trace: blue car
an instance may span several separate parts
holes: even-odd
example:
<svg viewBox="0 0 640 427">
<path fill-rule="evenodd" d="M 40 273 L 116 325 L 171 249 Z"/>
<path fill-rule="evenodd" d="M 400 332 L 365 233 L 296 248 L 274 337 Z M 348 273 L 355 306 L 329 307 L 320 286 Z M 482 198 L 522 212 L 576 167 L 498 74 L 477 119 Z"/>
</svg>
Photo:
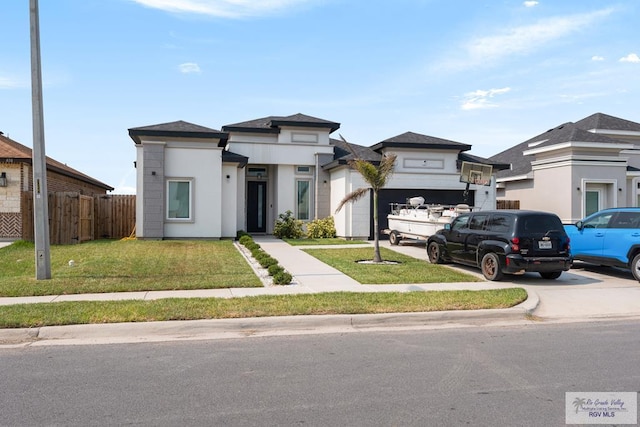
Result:
<svg viewBox="0 0 640 427">
<path fill-rule="evenodd" d="M 571 250 L 574 260 L 579 260 L 589 263 L 600 265 L 619 267 L 630 269 L 635 279 L 640 281 L 640 208 L 612 208 L 597 212 L 572 225 L 566 225 L 565 230 L 570 238 Z"/>
</svg>

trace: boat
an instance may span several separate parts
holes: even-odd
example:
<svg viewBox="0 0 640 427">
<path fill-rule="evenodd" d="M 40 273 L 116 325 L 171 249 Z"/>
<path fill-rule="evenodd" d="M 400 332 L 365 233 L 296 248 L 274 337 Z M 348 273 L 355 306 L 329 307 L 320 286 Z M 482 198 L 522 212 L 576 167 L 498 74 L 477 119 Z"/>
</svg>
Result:
<svg viewBox="0 0 640 427">
<path fill-rule="evenodd" d="M 390 212 L 387 216 L 388 224 L 388 228 L 382 231 L 389 236 L 389 240 L 392 245 L 398 245 L 401 239 L 426 240 L 437 231 L 442 229 L 461 213 L 469 212 L 473 209 L 466 204 L 449 205 L 435 204 L 425 204 L 425 199 L 420 196 L 408 198 L 407 203 L 390 203 Z"/>
</svg>

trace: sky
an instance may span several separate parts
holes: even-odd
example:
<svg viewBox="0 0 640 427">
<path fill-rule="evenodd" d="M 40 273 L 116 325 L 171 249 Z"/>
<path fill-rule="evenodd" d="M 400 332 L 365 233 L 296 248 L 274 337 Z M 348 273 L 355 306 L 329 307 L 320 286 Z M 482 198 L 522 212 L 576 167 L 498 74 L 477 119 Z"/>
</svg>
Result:
<svg viewBox="0 0 640 427">
<path fill-rule="evenodd" d="M 225 125 L 276 115 L 285 116 L 300 113 L 342 124 L 332 136 L 367 147 L 408 131 L 472 145 L 471 154 L 487 158 L 563 123 L 581 120 L 597 111 L 640 123 L 640 3 L 636 0 L 393 0 L 39 0 L 39 11 L 46 155 L 114 187 L 113 194 L 135 194 L 135 147 L 127 129 L 181 120 L 220 130 Z M 29 147 L 33 147 L 32 120 L 29 0 L 0 1 L 0 132 Z"/>
</svg>

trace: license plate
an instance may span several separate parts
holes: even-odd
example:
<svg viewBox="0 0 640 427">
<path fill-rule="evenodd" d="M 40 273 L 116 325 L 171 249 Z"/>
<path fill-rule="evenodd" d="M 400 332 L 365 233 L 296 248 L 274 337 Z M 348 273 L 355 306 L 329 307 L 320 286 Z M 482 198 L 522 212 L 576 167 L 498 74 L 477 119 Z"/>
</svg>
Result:
<svg viewBox="0 0 640 427">
<path fill-rule="evenodd" d="M 550 241 L 540 241 L 538 242 L 539 246 L 539 249 L 552 249 L 552 242 Z"/>
</svg>

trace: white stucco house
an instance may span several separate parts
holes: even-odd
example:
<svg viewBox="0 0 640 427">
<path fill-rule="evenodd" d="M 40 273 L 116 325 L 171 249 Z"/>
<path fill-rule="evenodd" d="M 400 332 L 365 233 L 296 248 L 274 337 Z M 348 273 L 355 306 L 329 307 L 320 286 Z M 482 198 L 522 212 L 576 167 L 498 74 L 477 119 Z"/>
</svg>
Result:
<svg viewBox="0 0 640 427">
<path fill-rule="evenodd" d="M 640 206 L 640 123 L 600 113 L 596 113 L 576 122 L 569 122 L 560 125 L 491 157 L 490 162 L 511 164 L 510 168 L 499 171 L 496 176 L 498 200 L 519 201 L 521 209 L 544 210 L 554 212 L 566 223 L 572 223 L 592 213 L 605 208 L 615 207 Z"/>
<path fill-rule="evenodd" d="M 354 154 L 375 164 L 385 152 L 397 154 L 396 168 L 392 178 L 380 195 L 380 226 L 385 229 L 389 203 L 404 202 L 407 198 L 420 195 L 429 203 L 455 204 L 464 202 L 482 209 L 491 209 L 496 207 L 495 177 L 488 186 L 471 184 L 466 194 L 466 184 L 460 181 L 460 166 L 463 161 L 491 164 L 498 170 L 509 166 L 468 154 L 471 145 L 409 132 L 382 141 L 370 147 L 348 143 L 331 137 L 341 124 L 301 114 L 288 116 L 273 116 L 224 126 L 217 130 L 181 121 L 128 129 L 136 147 L 137 189 L 137 214 L 136 235 L 140 239 L 215 238 L 235 238 L 239 229 L 255 234 L 260 233 L 271 234 L 278 215 L 290 211 L 302 222 L 334 216 L 338 236 L 346 238 L 370 238 L 372 234 L 372 197 L 366 197 L 335 214 L 335 208 L 346 194 L 365 185 L 360 175 L 348 165 Z"/>
</svg>

